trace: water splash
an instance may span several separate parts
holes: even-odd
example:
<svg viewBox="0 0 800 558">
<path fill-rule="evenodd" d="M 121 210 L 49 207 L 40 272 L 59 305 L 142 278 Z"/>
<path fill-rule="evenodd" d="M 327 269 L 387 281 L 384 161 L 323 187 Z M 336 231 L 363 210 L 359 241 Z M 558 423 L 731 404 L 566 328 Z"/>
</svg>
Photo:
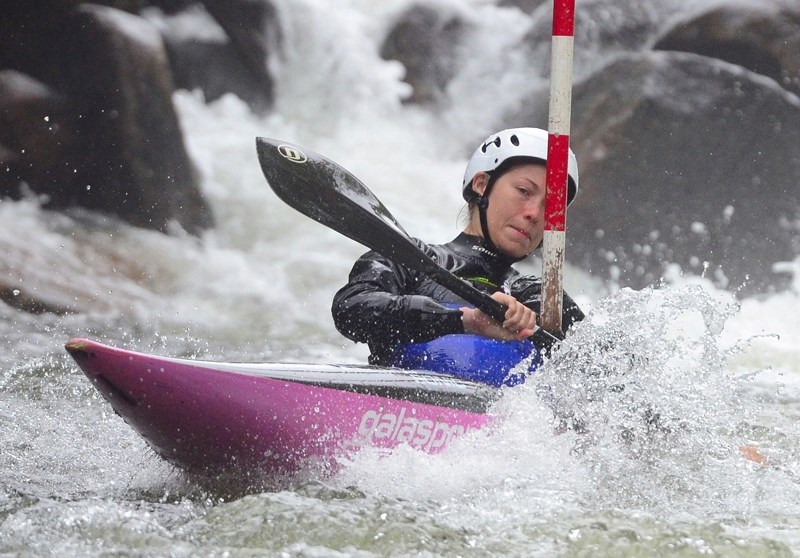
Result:
<svg viewBox="0 0 800 558">
<path fill-rule="evenodd" d="M 681 288 L 635 291 L 626 289 L 600 302 L 583 323 L 579 325 L 536 376 L 537 392 L 551 405 L 558 429 L 572 440 L 574 454 L 589 467 L 596 492 L 591 496 L 603 505 L 665 510 L 740 511 L 756 503 L 754 482 L 744 482 L 755 466 L 739 455 L 743 426 L 756 420 L 743 391 L 743 377 L 727 368 L 729 353 L 718 343 L 726 321 L 736 314 L 739 307 L 732 297 L 707 291 L 696 285 Z"/>
<path fill-rule="evenodd" d="M 729 358 L 741 349 L 720 342 L 726 323 L 738 314 L 739 304 L 731 294 L 691 285 L 639 291 L 624 289 L 598 302 L 581 325 L 577 326 L 546 363 L 526 384 L 509 389 L 491 412 L 498 418 L 492 428 L 460 438 L 442 455 L 430 456 L 403 447 L 389 455 L 366 451 L 354 457 L 334 482 L 339 486 L 355 486 L 364 492 L 413 501 L 446 503 L 450 514 L 459 514 L 461 523 L 496 521 L 477 509 L 482 506 L 503 517 L 497 528 L 529 522 L 531 508 L 540 516 L 562 521 L 579 508 L 633 510 L 653 517 L 729 519 L 753 514 L 785 514 L 800 493 L 789 454 L 765 467 L 745 459 L 739 448 L 755 439 L 767 443 L 766 452 L 772 461 L 770 437 L 760 430 L 759 399 L 748 387 L 753 375 L 729 366 Z M 792 433 L 783 431 L 777 445 L 785 446 Z"/>
</svg>

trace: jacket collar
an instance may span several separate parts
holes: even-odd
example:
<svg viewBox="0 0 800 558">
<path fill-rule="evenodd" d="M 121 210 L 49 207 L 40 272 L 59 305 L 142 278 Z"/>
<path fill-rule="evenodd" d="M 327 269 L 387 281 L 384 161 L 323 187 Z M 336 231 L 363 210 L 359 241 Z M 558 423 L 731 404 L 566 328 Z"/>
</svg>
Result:
<svg viewBox="0 0 800 558">
<path fill-rule="evenodd" d="M 480 255 L 487 259 L 497 266 L 508 267 L 515 263 L 524 260 L 525 257 L 519 258 L 515 258 L 501 252 L 487 242 L 482 237 L 462 232 L 456 238 L 453 242 L 459 245 L 464 249 L 468 250 L 470 254 Z"/>
</svg>

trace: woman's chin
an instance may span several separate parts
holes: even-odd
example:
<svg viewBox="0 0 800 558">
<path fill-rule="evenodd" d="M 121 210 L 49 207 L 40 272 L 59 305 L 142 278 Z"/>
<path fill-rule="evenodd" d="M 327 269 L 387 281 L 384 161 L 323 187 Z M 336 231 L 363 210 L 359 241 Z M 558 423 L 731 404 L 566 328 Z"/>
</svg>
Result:
<svg viewBox="0 0 800 558">
<path fill-rule="evenodd" d="M 530 242 L 523 243 L 515 242 L 506 242 L 498 246 L 498 248 L 507 255 L 513 258 L 525 258 L 533 252 L 535 248 Z"/>
</svg>

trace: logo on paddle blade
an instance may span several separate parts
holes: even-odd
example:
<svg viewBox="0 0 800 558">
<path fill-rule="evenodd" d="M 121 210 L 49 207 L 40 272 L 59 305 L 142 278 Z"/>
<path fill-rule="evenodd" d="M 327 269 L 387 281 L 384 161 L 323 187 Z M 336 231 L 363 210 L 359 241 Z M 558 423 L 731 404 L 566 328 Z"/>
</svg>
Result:
<svg viewBox="0 0 800 558">
<path fill-rule="evenodd" d="M 282 144 L 277 148 L 280 154 L 285 158 L 290 161 L 297 163 L 305 163 L 307 159 L 306 155 L 301 151 L 295 147 L 286 144 Z"/>
</svg>

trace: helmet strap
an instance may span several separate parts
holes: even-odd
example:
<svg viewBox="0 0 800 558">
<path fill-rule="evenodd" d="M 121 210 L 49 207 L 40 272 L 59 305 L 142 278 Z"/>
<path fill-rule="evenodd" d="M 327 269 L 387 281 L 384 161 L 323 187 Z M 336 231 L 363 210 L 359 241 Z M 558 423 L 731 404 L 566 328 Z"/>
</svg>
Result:
<svg viewBox="0 0 800 558">
<path fill-rule="evenodd" d="M 497 253 L 501 253 L 492 240 L 490 236 L 488 224 L 487 212 L 489 204 L 489 196 L 494 185 L 495 181 L 495 177 L 491 175 L 482 195 L 479 196 L 476 203 L 479 211 L 479 219 L 483 237 L 488 246 L 488 248 Z"/>
</svg>

